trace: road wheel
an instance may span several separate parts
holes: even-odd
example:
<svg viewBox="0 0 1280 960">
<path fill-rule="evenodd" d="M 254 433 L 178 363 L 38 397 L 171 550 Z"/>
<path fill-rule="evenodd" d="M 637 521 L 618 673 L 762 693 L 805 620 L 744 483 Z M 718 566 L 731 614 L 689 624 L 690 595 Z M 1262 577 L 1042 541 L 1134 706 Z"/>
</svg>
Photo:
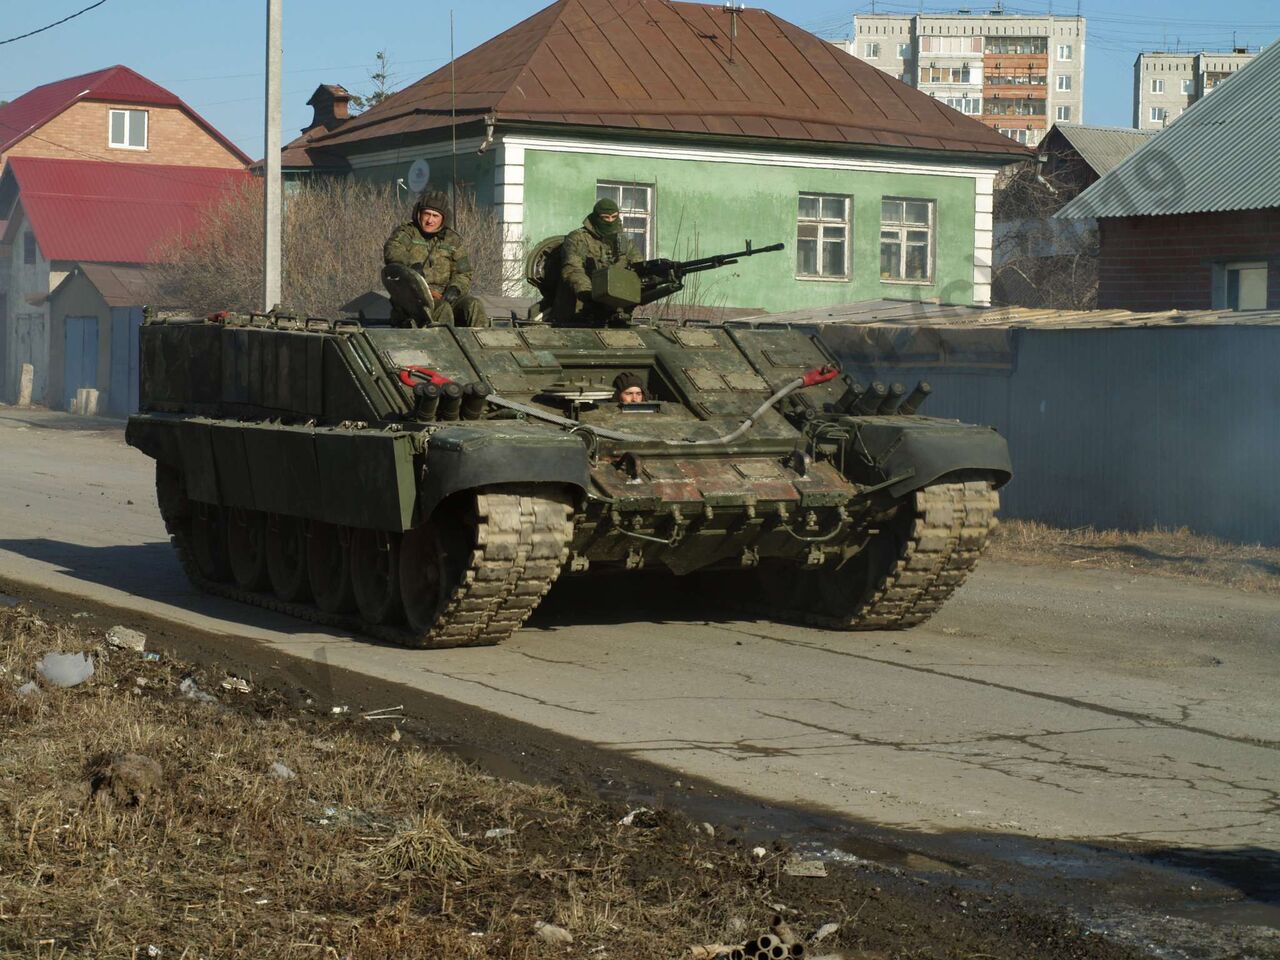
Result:
<svg viewBox="0 0 1280 960">
<path fill-rule="evenodd" d="M 463 581 L 472 547 L 468 540 L 468 528 L 446 515 L 439 516 L 404 534 L 401 543 L 399 562 L 399 580 L 403 607 L 408 625 L 413 631 L 424 634 L 431 630 Z"/>
<path fill-rule="evenodd" d="M 273 591 L 280 600 L 287 602 L 301 602 L 309 598 L 309 586 L 307 573 L 305 523 L 301 518 L 275 514 L 270 517 L 266 525 L 266 560 L 269 579 Z"/>
<path fill-rule="evenodd" d="M 232 576 L 227 547 L 227 528 L 225 511 L 216 505 L 193 502 L 190 519 L 190 532 L 191 554 L 199 574 L 209 580 L 221 582 L 229 581 Z"/>
<path fill-rule="evenodd" d="M 365 621 L 375 625 L 393 623 L 399 619 L 401 612 L 399 581 L 399 535 L 385 532 L 356 528 L 352 533 L 350 545 L 350 568 L 352 585 L 357 608 Z"/>
<path fill-rule="evenodd" d="M 326 613 L 350 612 L 356 608 L 351 577 L 348 545 L 350 532 L 332 524 L 312 520 L 307 527 L 306 553 L 308 581 L 317 606 Z"/>
<path fill-rule="evenodd" d="M 233 508 L 228 513 L 228 551 L 231 570 L 236 584 L 243 589 L 258 591 L 266 589 L 270 584 L 267 566 L 266 535 L 266 517 L 261 511 Z"/>
</svg>

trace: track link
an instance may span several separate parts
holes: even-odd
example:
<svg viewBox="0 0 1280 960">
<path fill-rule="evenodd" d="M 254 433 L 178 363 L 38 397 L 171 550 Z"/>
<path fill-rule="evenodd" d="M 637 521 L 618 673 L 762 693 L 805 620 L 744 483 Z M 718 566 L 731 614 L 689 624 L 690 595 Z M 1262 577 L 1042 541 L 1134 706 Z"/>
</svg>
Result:
<svg viewBox="0 0 1280 960">
<path fill-rule="evenodd" d="M 900 629 L 917 625 L 930 618 L 957 589 L 975 565 L 996 522 L 999 495 L 986 480 L 963 483 L 940 484 L 923 488 L 915 493 L 915 516 L 900 557 L 878 589 L 848 618 L 827 618 L 832 626 L 847 630 Z"/>
<path fill-rule="evenodd" d="M 425 635 L 409 634 L 407 645 L 423 648 L 494 645 L 508 638 L 531 614 L 551 586 L 568 557 L 568 545 L 572 535 L 571 510 L 567 502 L 532 493 L 529 488 L 502 488 L 477 494 L 476 543 L 459 584 L 434 627 Z"/>
<path fill-rule="evenodd" d="M 836 630 L 874 630 L 905 629 L 925 622 L 949 599 L 975 565 L 995 525 L 999 498 L 987 480 L 931 485 L 915 492 L 911 502 L 902 507 L 910 516 L 899 516 L 866 546 L 867 556 L 850 559 L 844 568 L 791 572 L 783 590 L 773 590 L 769 595 L 772 602 L 751 602 L 751 611 L 756 614 Z M 852 572 L 861 570 L 860 563 L 877 563 L 882 565 L 868 580 L 854 580 Z M 877 537 L 895 537 L 895 544 L 876 543 Z M 878 558 L 879 551 L 891 549 L 895 552 Z"/>
<path fill-rule="evenodd" d="M 271 593 L 244 590 L 232 583 L 210 580 L 201 574 L 192 555 L 188 526 L 190 511 L 197 506 L 187 501 L 180 480 L 157 474 L 157 496 L 166 527 L 188 579 L 205 592 L 330 627 L 363 634 L 406 647 L 435 648 L 494 645 L 505 640 L 521 626 L 549 590 L 567 558 L 573 526 L 568 500 L 546 497 L 545 490 L 531 486 L 505 487 L 477 494 L 476 541 L 464 571 L 444 611 L 430 631 L 423 635 L 401 626 L 373 625 L 352 614 L 327 613 L 310 604 L 281 601 Z"/>
</svg>

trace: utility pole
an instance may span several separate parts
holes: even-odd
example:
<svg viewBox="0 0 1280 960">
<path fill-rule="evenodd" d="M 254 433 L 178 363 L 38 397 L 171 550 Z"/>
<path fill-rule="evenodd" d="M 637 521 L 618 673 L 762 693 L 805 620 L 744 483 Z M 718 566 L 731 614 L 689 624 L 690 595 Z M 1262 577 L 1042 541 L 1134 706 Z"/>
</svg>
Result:
<svg viewBox="0 0 1280 960">
<path fill-rule="evenodd" d="M 270 310 L 281 302 L 281 126 L 282 106 L 281 89 L 282 27 L 282 0 L 267 0 L 264 165 L 264 238 L 263 257 L 264 275 L 263 310 Z"/>
</svg>

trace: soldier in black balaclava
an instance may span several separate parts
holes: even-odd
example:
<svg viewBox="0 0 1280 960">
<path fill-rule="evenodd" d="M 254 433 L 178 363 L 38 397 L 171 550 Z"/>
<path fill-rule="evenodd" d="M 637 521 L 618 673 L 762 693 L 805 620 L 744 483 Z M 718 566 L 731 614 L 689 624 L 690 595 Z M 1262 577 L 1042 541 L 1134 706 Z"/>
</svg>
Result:
<svg viewBox="0 0 1280 960">
<path fill-rule="evenodd" d="M 621 214 L 616 201 L 606 198 L 598 200 L 580 228 L 566 235 L 561 248 L 561 281 L 556 292 L 553 314 L 556 323 L 579 325 L 605 321 L 615 313 L 614 309 L 591 303 L 591 274 L 600 268 L 619 264 L 629 266 L 642 260 L 634 243 L 624 234 Z"/>
</svg>

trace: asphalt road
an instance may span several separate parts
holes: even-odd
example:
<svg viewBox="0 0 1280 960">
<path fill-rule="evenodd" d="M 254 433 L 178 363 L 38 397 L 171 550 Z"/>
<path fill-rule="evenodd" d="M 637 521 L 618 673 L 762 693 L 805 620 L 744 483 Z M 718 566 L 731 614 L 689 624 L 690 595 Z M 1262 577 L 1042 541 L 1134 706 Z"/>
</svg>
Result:
<svg viewBox="0 0 1280 960">
<path fill-rule="evenodd" d="M 496 648 L 426 652 L 392 649 L 193 592 L 179 571 L 154 504 L 151 461 L 124 445 L 122 430 L 68 417 L 0 407 L 0 576 L 260 642 L 283 654 L 315 659 L 477 706 L 544 729 L 778 803 L 798 803 L 888 826 L 924 831 L 989 831 L 1034 837 L 1144 842 L 1210 851 L 1251 851 L 1274 864 L 1280 852 L 1277 792 L 1280 787 L 1280 600 L 1162 578 L 1060 568 L 983 564 L 936 620 L 906 633 L 836 634 L 764 621 L 711 620 L 695 598 L 637 594 L 620 602 L 572 585 L 511 642 Z"/>
</svg>

